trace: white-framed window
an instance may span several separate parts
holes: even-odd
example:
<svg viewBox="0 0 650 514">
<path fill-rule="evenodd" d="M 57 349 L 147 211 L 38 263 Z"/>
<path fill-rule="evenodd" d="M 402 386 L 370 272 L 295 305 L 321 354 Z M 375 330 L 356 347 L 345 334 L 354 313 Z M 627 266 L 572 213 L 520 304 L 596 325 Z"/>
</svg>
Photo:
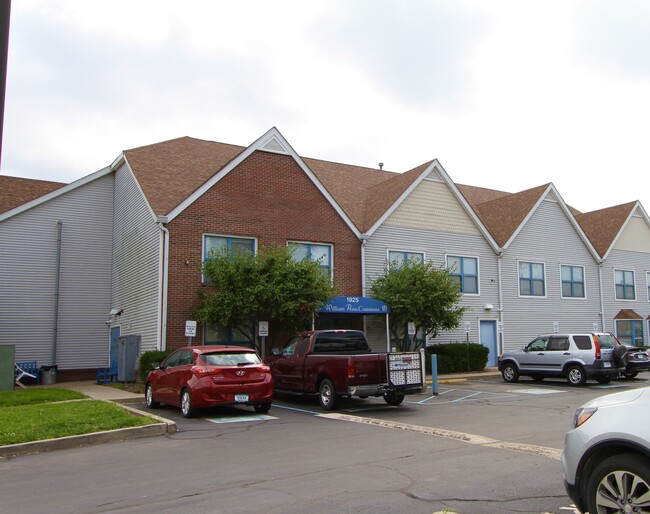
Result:
<svg viewBox="0 0 650 514">
<path fill-rule="evenodd" d="M 646 274 L 646 283 L 648 296 L 647 296 L 649 303 L 650 301 L 650 271 L 647 271 Z"/>
<path fill-rule="evenodd" d="M 618 300 L 636 300 L 635 281 L 634 271 L 628 270 L 614 269 L 615 289 L 615 298 Z"/>
<path fill-rule="evenodd" d="M 585 272 L 583 266 L 567 265 L 561 265 L 561 294 L 562 298 L 586 298 L 585 285 Z"/>
<path fill-rule="evenodd" d="M 287 244 L 292 253 L 292 258 L 296 261 L 306 260 L 317 262 L 324 275 L 333 278 L 333 249 L 331 244 L 291 241 L 290 241 Z"/>
<path fill-rule="evenodd" d="M 389 268 L 399 268 L 405 263 L 409 261 L 424 262 L 425 257 L 424 252 L 413 251 L 407 250 L 388 250 L 387 260 L 388 262 Z"/>
<path fill-rule="evenodd" d="M 519 261 L 518 264 L 519 288 L 519 296 L 546 297 L 545 272 L 545 267 L 544 263 L 535 262 Z"/>
<path fill-rule="evenodd" d="M 210 260 L 214 255 L 221 254 L 238 254 L 247 253 L 256 254 L 256 240 L 253 238 L 245 238 L 234 236 L 207 234 L 203 234 L 203 245 L 202 258 L 203 262 Z M 207 278 L 203 275 L 203 283 L 207 283 Z"/>
<path fill-rule="evenodd" d="M 450 276 L 459 286 L 460 292 L 467 295 L 479 295 L 479 263 L 478 258 L 464 256 L 448 255 L 446 258 L 447 262 L 447 266 Z"/>
</svg>

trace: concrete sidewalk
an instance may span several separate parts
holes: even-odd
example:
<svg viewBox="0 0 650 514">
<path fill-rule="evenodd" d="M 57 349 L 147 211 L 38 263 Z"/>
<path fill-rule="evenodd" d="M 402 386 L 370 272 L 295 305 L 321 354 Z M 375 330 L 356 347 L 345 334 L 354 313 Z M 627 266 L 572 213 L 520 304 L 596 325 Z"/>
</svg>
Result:
<svg viewBox="0 0 650 514">
<path fill-rule="evenodd" d="M 40 387 L 54 387 L 68 389 L 80 392 L 93 399 L 111 401 L 119 403 L 140 403 L 144 402 L 144 395 L 123 390 L 108 384 L 104 385 L 95 383 L 94 381 L 76 381 L 72 382 L 63 382 L 51 385 Z"/>
</svg>

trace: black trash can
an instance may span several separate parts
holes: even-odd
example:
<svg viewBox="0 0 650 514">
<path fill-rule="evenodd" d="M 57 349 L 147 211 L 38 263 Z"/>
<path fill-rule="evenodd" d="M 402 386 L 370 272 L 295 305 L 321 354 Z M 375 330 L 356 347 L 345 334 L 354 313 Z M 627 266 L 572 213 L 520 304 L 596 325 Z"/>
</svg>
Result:
<svg viewBox="0 0 650 514">
<path fill-rule="evenodd" d="M 41 383 L 44 385 L 51 385 L 56 383 L 57 373 L 57 367 L 55 364 L 50 366 L 41 366 L 40 370 L 41 376 Z"/>
</svg>

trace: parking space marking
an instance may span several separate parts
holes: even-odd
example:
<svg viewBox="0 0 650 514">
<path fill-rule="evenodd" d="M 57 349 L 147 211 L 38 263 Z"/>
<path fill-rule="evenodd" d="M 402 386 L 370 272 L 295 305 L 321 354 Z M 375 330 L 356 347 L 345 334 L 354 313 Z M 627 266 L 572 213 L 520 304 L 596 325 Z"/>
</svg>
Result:
<svg viewBox="0 0 650 514">
<path fill-rule="evenodd" d="M 548 447 L 530 445 L 498 440 L 474 434 L 454 431 L 444 429 L 383 420 L 372 418 L 367 418 L 338 413 L 325 413 L 317 416 L 328 419 L 358 423 L 377 426 L 392 429 L 409 431 L 434 436 L 443 437 L 470 444 L 515 451 L 547 458 L 558 461 L 561 460 L 561 454 L 562 450 Z"/>
<path fill-rule="evenodd" d="M 547 389 L 540 388 L 538 389 L 522 389 L 512 390 L 509 392 L 516 393 L 527 394 L 540 395 L 558 393 L 562 393 L 567 392 L 563 390 L 559 390 Z"/>
<path fill-rule="evenodd" d="M 431 396 L 423 400 L 416 402 L 405 402 L 405 403 L 425 405 L 431 405 L 449 403 L 473 402 L 477 401 L 499 399 L 512 398 L 517 396 L 512 392 L 504 393 L 479 391 L 463 389 L 452 389 L 454 388 L 441 391 L 439 395 Z M 459 398 L 451 399 L 441 399 L 442 395 L 457 392 L 465 395 Z"/>
<path fill-rule="evenodd" d="M 226 417 L 206 418 L 202 418 L 208 421 L 217 424 L 242 422 L 261 421 L 276 419 L 279 419 L 272 416 L 257 414 L 259 415 L 233 416 Z"/>
<path fill-rule="evenodd" d="M 298 412 L 306 413 L 314 415 L 316 415 L 320 413 L 316 411 L 311 411 L 309 410 L 296 408 L 283 405 L 281 405 L 274 403 L 272 408 L 278 408 L 295 411 Z"/>
</svg>

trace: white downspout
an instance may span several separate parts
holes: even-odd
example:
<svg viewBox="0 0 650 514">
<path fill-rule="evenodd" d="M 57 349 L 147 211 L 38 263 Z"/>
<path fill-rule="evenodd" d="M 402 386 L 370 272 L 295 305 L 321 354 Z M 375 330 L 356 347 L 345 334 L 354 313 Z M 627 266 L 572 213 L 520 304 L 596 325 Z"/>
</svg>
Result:
<svg viewBox="0 0 650 514">
<path fill-rule="evenodd" d="M 364 297 L 366 296 L 366 279 L 365 272 L 366 268 L 365 261 L 365 247 L 367 236 L 364 234 L 360 236 L 361 242 L 361 285 L 362 287 L 361 296 Z M 363 318 L 363 329 L 364 333 L 367 333 L 367 328 L 366 317 L 364 314 Z"/>
<path fill-rule="evenodd" d="M 167 316 L 168 292 L 168 279 L 169 257 L 169 232 L 162 222 L 160 222 L 159 226 L 161 230 L 163 241 L 163 247 L 161 267 L 160 296 L 161 294 L 160 302 L 161 306 L 160 321 L 160 350 L 166 350 L 166 338 Z"/>
<path fill-rule="evenodd" d="M 504 325 L 503 322 L 503 302 L 502 279 L 501 262 L 503 255 L 503 251 L 498 252 L 497 267 L 498 292 L 499 304 L 499 323 L 502 329 Z M 500 344 L 500 348 L 498 351 L 499 354 L 503 353 L 505 344 L 503 330 L 499 335 L 499 327 L 497 327 L 497 339 Z"/>
</svg>

